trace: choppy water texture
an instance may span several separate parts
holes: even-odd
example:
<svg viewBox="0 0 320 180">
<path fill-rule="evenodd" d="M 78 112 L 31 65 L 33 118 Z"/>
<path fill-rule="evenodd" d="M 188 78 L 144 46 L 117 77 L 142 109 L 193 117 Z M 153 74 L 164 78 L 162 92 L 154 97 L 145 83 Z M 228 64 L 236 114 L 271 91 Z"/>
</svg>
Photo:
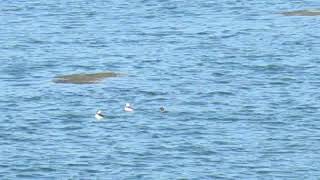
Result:
<svg viewBox="0 0 320 180">
<path fill-rule="evenodd" d="M 320 96 L 319 92 L 320 84 L 320 21 L 319 16 L 287 16 L 281 13 L 302 10 L 319 9 L 319 2 L 315 0 L 298 1 L 276 0 L 247 1 L 243 0 L 193 1 L 170 0 L 160 1 L 126 1 L 122 0 L 104 1 L 100 0 L 92 1 L 78 0 L 68 1 L 40 0 L 28 1 L 24 0 L 10 1 L 0 1 L 0 60 L 0 112 L 0 179 L 220 179 L 315 179 L 320 177 L 320 120 Z M 106 72 L 123 72 L 126 76 L 106 79 L 94 84 L 66 84 L 52 82 L 55 76 L 83 73 Z M 108 116 L 104 121 L 96 121 L 93 116 L 98 108 Z M 123 107 L 126 102 L 131 102 L 136 110 L 133 114 L 123 112 Z M 167 113 L 159 113 L 160 106 L 166 107 Z"/>
</svg>

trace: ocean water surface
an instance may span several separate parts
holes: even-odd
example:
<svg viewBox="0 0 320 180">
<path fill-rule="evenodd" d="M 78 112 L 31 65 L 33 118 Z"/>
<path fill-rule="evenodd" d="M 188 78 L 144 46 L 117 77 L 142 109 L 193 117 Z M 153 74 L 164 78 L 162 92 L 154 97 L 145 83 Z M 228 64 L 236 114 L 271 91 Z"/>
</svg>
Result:
<svg viewBox="0 0 320 180">
<path fill-rule="evenodd" d="M 141 0 L 136 1 L 114 0 L 75 0 L 71 1 L 37 0 L 32 1 L 22 0 L 14 1 L 2 0 L 0 4 L 0 119 L 0 179 L 315 179 L 320 177 L 320 111 L 320 30 L 320 16 L 282 16 L 283 11 L 320 8 L 317 0 L 294 1 L 276 0 L 247 1 L 243 0 L 192 1 L 180 0 Z M 97 73 L 106 71 L 122 73 L 127 76 L 106 79 L 96 84 L 57 84 L 52 81 L 55 76 L 79 73 Z M 134 113 L 125 113 L 122 106 L 128 101 L 136 108 Z M 95 120 L 94 115 L 99 108 L 108 116 L 102 121 Z M 168 109 L 167 113 L 158 112 L 161 105 Z"/>
</svg>

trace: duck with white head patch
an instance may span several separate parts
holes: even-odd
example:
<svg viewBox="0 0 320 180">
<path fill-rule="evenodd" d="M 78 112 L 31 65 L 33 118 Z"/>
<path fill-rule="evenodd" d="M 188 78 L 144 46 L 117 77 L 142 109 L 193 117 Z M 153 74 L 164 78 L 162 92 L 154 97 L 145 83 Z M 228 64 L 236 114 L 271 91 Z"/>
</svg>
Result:
<svg viewBox="0 0 320 180">
<path fill-rule="evenodd" d="M 105 117 L 102 113 L 101 110 L 98 110 L 95 115 L 95 118 L 98 120 L 100 120 L 104 118 Z"/>
<path fill-rule="evenodd" d="M 127 102 L 124 108 L 124 111 L 129 112 L 133 112 L 134 110 L 130 104 L 128 103 Z"/>
</svg>

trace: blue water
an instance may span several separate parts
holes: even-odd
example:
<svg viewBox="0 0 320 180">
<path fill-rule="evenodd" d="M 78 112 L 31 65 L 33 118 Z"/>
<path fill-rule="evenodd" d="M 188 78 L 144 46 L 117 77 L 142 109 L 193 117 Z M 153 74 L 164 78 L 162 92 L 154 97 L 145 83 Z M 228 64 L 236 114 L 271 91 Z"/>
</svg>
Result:
<svg viewBox="0 0 320 180">
<path fill-rule="evenodd" d="M 308 17 L 286 17 L 279 14 L 284 11 L 319 8 L 319 0 L 290 1 L 284 0 L 263 0 L 259 1 L 229 0 L 208 1 L 156 0 L 127 1 L 123 0 L 95 1 L 77 0 L 70 1 L 40 0 L 19 0 L 15 1 L 3 0 L 0 4 L 0 152 L 0 179 L 315 179 L 320 177 L 320 110 L 320 30 L 320 16 Z M 51 80 L 57 75 L 103 72 L 112 71 L 128 74 L 124 77 L 107 79 L 98 84 L 79 85 L 69 84 L 56 84 Z M 104 121 L 96 121 L 93 116 L 98 108 L 108 116 Z M 132 113 L 123 113 L 123 107 L 126 102 L 132 103 L 136 110 Z M 169 113 L 159 113 L 159 106 L 165 106 Z"/>
</svg>

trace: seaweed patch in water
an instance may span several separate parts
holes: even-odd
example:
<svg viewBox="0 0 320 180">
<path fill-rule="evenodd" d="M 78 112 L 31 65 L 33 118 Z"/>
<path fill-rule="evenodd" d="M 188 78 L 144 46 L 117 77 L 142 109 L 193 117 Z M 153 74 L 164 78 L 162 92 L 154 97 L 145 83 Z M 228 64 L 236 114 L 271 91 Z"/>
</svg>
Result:
<svg viewBox="0 0 320 180">
<path fill-rule="evenodd" d="M 283 15 L 288 16 L 320 16 L 320 9 L 315 9 L 313 10 L 302 10 L 292 11 L 280 13 Z"/>
<path fill-rule="evenodd" d="M 117 77 L 123 76 L 123 74 L 111 72 L 99 72 L 101 73 L 84 74 L 86 73 L 74 74 L 68 75 L 56 76 L 53 82 L 58 83 L 62 83 L 79 84 L 92 84 L 97 83 L 106 78 Z"/>
</svg>

